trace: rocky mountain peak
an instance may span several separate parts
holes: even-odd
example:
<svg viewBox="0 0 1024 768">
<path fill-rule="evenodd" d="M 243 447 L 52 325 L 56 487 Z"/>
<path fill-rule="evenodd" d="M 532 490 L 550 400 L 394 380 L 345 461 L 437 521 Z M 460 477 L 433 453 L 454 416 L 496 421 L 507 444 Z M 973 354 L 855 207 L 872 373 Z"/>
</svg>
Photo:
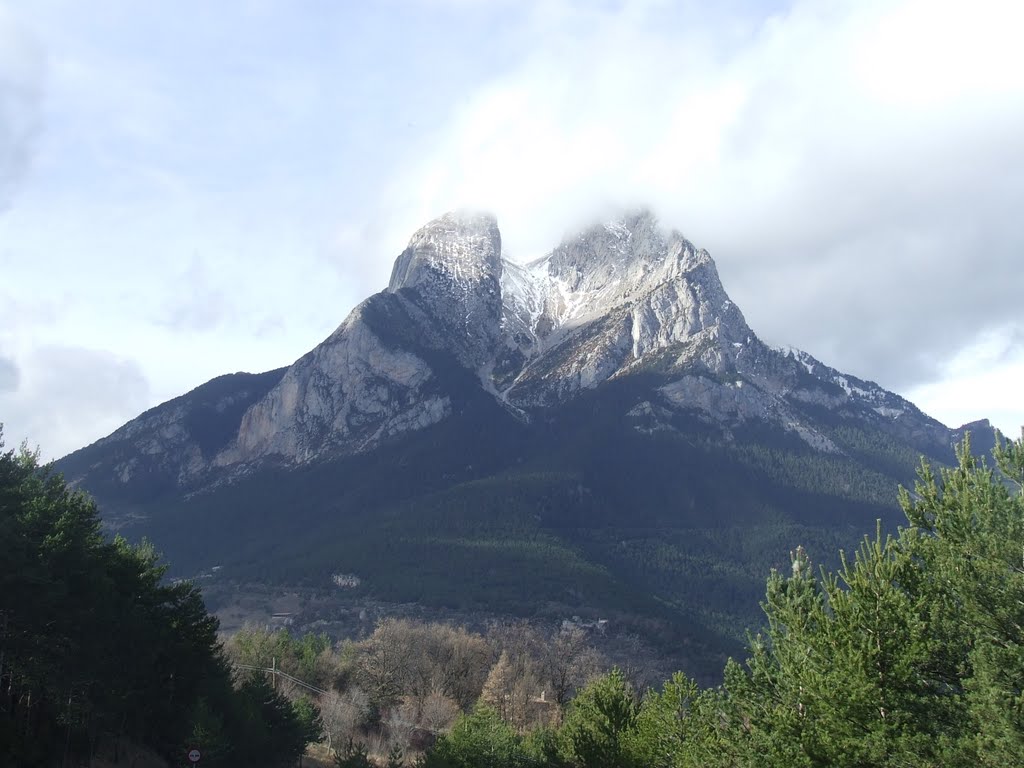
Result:
<svg viewBox="0 0 1024 768">
<path fill-rule="evenodd" d="M 492 357 L 501 332 L 501 279 L 503 268 L 500 233 L 495 219 L 491 214 L 460 211 L 448 213 L 430 222 L 413 235 L 408 246 L 396 261 L 387 291 L 410 301 L 429 318 L 430 334 L 442 339 L 461 362 L 469 367 L 482 366 Z"/>
<path fill-rule="evenodd" d="M 388 288 L 364 301 L 327 339 L 253 394 L 236 398 L 239 405 L 214 442 L 205 438 L 188 443 L 185 429 L 173 424 L 181 449 L 159 448 L 165 454 L 174 453 L 179 480 L 271 459 L 298 464 L 342 453 L 360 453 L 395 435 L 424 428 L 449 418 L 467 396 L 486 395 L 524 421 L 607 382 L 647 371 L 667 382 L 650 396 L 669 409 L 702 414 L 716 424 L 732 425 L 747 420 L 767 421 L 795 432 L 816 449 L 835 450 L 835 445 L 816 431 L 817 408 L 883 422 L 887 431 L 941 441 L 944 429 L 878 386 L 831 369 L 803 353 L 772 350 L 758 339 L 726 292 L 712 257 L 677 232 L 663 229 L 650 211 L 638 209 L 567 238 L 540 260 L 525 265 L 503 261 L 501 235 L 493 215 L 463 211 L 447 213 L 416 231 L 396 261 Z M 169 426 L 149 420 L 146 429 L 170 435 Z M 119 463 L 115 474 L 126 477 L 135 469 Z M 137 446 L 148 454 L 156 450 L 149 442 Z M 127 430 L 121 442 L 135 440 Z"/>
<path fill-rule="evenodd" d="M 730 325 L 739 325 L 738 334 L 749 330 L 723 288 L 714 262 L 707 251 L 698 249 L 678 232 L 664 230 L 649 210 L 639 210 L 626 213 L 610 221 L 592 226 L 566 239 L 545 257 L 522 267 L 506 264 L 507 278 L 503 281 L 506 324 L 515 330 L 531 325 L 536 336 L 545 337 L 558 330 L 578 327 L 615 309 L 630 306 L 637 308 L 657 295 L 658 313 L 699 307 L 699 313 L 687 327 L 702 328 L 715 323 L 720 312 Z"/>
<path fill-rule="evenodd" d="M 564 241 L 544 258 L 524 266 L 506 264 L 503 280 L 503 325 L 514 350 L 495 367 L 495 386 L 506 401 L 525 406 L 563 401 L 582 389 L 594 388 L 606 380 L 628 374 L 675 349 L 673 367 L 682 368 L 695 364 L 720 372 L 734 367 L 743 347 L 756 338 L 725 291 L 708 251 L 699 250 L 678 232 L 664 230 L 648 210 L 638 210 L 590 227 Z"/>
<path fill-rule="evenodd" d="M 440 280 L 453 282 L 468 288 L 483 281 L 500 279 L 502 267 L 501 256 L 501 238 L 496 219 L 492 214 L 464 211 L 448 212 L 430 222 L 413 234 L 408 246 L 396 260 L 388 288 L 392 292 L 405 288 L 422 288 Z"/>
<path fill-rule="evenodd" d="M 593 225 L 574 236 L 568 237 L 545 258 L 533 264 L 553 279 L 563 282 L 566 290 L 573 292 L 586 292 L 604 289 L 627 278 L 632 279 L 661 263 L 667 255 L 667 239 L 654 216 L 648 210 L 627 213 L 610 221 Z"/>
</svg>

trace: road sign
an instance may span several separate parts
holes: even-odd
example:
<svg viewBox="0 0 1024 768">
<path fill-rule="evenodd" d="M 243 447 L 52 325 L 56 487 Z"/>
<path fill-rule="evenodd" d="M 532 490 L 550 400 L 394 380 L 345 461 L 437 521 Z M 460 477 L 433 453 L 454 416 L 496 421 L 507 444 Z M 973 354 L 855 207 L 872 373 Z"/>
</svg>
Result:
<svg viewBox="0 0 1024 768">
<path fill-rule="evenodd" d="M 197 748 L 191 748 L 187 754 L 188 759 L 191 763 L 195 764 L 199 762 L 201 757 L 201 751 Z"/>
</svg>

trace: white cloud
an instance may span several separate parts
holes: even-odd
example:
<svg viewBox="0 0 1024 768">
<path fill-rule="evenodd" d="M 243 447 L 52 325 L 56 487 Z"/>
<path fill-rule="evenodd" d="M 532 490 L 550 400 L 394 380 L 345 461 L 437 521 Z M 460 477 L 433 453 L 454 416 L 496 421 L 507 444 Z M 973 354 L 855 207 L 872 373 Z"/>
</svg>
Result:
<svg viewBox="0 0 1024 768">
<path fill-rule="evenodd" d="M 20 380 L 20 372 L 16 364 L 13 360 L 0 356 L 0 393 L 17 391 Z"/>
<path fill-rule="evenodd" d="M 156 2 L 139 11 L 105 0 L 85 6 L 61 0 L 6 5 L 0 0 L 0 205 L 17 190 L 17 206 L 0 217 L 0 299 L 9 310 L 0 320 L 1 352 L 19 367 L 21 390 L 32 375 L 31 351 L 58 346 L 91 349 L 99 371 L 119 360 L 137 360 L 151 406 L 225 371 L 274 367 L 294 360 L 329 333 L 358 300 L 386 285 L 392 262 L 415 229 L 443 211 L 462 206 L 493 209 L 514 258 L 538 256 L 583 222 L 627 205 L 650 204 L 663 220 L 713 252 L 730 293 L 765 340 L 799 345 L 835 366 L 901 391 L 970 378 L 951 361 L 987 333 L 1021 324 L 1024 186 L 1024 47 L 1016 43 L 1023 7 L 1010 2 L 795 2 L 767 17 L 757 1 L 726 0 L 722 3 L 432 0 L 386 6 L 340 4 L 315 19 L 276 1 L 234 7 Z M 89 436 L 56 418 L 31 424 L 45 451 Z M 987 377 L 960 397 L 972 418 L 989 415 L 999 383 Z M 60 407 L 85 414 L 90 400 L 72 394 Z"/>
<path fill-rule="evenodd" d="M 16 21 L 4 5 L 0 3 L 0 210 L 7 206 L 16 186 L 27 169 L 35 141 L 41 126 L 40 106 L 42 95 L 44 68 L 42 52 L 31 33 Z"/>
<path fill-rule="evenodd" d="M 605 12 L 572 13 L 538 28 L 522 64 L 469 96 L 453 117 L 448 134 L 414 170 L 402 172 L 385 197 L 405 213 L 393 222 L 397 237 L 444 210 L 467 205 L 495 210 L 508 248 L 520 258 L 542 254 L 569 228 L 612 207 L 649 202 L 664 220 L 713 252 L 728 288 L 756 330 L 772 341 L 794 343 L 852 372 L 901 389 L 941 376 L 944 361 L 986 328 L 1019 319 L 1024 272 L 1017 267 L 1024 244 L 1016 213 L 1024 207 L 1024 49 L 1017 41 L 1024 7 L 1010 2 L 798 3 L 765 21 L 709 26 L 666 4 L 626 4 Z"/>
<path fill-rule="evenodd" d="M 136 361 L 119 358 L 106 352 L 67 346 L 40 346 L 25 351 L 15 360 L 19 371 L 18 386 L 12 390 L 0 390 L 0 421 L 4 426 L 4 441 L 9 448 L 26 440 L 31 448 L 39 447 L 45 460 L 54 459 L 103 437 L 145 409 L 149 399 L 148 383 Z"/>
<path fill-rule="evenodd" d="M 975 420 L 982 416 L 986 417 L 1007 436 L 1015 439 L 1021 437 L 1024 421 L 1020 394 L 1024 380 L 1024 326 L 1010 326 L 986 332 L 973 344 L 959 351 L 945 366 L 940 380 L 917 387 L 908 393 L 908 397 L 924 410 L 948 424 L 959 425 Z"/>
</svg>

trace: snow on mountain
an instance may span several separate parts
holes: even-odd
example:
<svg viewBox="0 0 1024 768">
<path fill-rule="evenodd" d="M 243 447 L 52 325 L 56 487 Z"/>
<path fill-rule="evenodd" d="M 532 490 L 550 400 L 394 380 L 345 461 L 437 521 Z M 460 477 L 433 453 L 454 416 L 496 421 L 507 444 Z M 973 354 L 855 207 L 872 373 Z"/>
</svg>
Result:
<svg viewBox="0 0 1024 768">
<path fill-rule="evenodd" d="M 713 258 L 675 231 L 664 230 L 650 212 L 640 210 L 570 236 L 542 258 L 525 265 L 504 261 L 498 224 L 491 215 L 467 212 L 447 213 L 418 230 L 395 262 L 388 288 L 360 304 L 329 338 L 298 360 L 238 416 L 237 427 L 220 442 L 214 458 L 190 447 L 187 477 L 200 477 L 205 472 L 236 471 L 265 460 L 297 465 L 327 456 L 365 451 L 391 437 L 438 423 L 458 410 L 468 380 L 519 417 L 528 420 L 610 380 L 646 373 L 657 380 L 630 412 L 644 415 L 637 429 L 658 429 L 672 421 L 658 414 L 690 412 L 725 434 L 747 423 L 771 424 L 821 451 L 838 451 L 825 422 L 866 420 L 906 439 L 948 442 L 948 431 L 902 398 L 870 382 L 836 371 L 798 349 L 769 347 L 756 336 L 722 286 Z"/>
<path fill-rule="evenodd" d="M 414 294 L 417 305 L 426 311 L 467 365 L 478 366 L 488 362 L 501 335 L 502 300 L 501 283 L 503 264 L 501 257 L 501 239 L 495 218 L 487 214 L 459 212 L 446 214 L 423 227 L 413 235 L 407 248 L 396 260 L 387 292 Z"/>
<path fill-rule="evenodd" d="M 605 225 L 597 225 L 564 242 L 543 258 L 524 267 L 506 268 L 505 324 L 520 355 L 518 371 L 500 381 L 498 387 L 506 399 L 524 406 L 551 404 L 643 364 L 653 355 L 703 334 L 740 347 L 753 335 L 738 309 L 727 297 L 710 256 L 675 232 L 664 232 L 650 213 L 642 210 Z M 723 362 L 721 354 L 712 364 L 719 368 Z"/>
<path fill-rule="evenodd" d="M 907 414 L 912 414 L 917 417 L 925 416 L 912 403 L 872 382 L 863 380 L 848 374 L 843 374 L 823 363 L 807 353 L 789 346 L 780 346 L 772 349 L 787 359 L 792 359 L 802 365 L 806 371 L 820 382 L 837 386 L 846 395 L 844 399 L 865 405 L 881 416 L 891 419 L 896 419 Z"/>
</svg>

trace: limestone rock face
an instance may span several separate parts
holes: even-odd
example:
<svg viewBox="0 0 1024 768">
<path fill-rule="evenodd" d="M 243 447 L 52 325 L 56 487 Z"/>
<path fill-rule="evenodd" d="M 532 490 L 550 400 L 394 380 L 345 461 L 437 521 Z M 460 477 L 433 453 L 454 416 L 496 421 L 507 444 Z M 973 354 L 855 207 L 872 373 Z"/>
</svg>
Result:
<svg viewBox="0 0 1024 768">
<path fill-rule="evenodd" d="M 712 367 L 728 366 L 736 355 L 731 342 L 744 344 L 754 337 L 738 308 L 728 299 L 709 253 L 697 249 L 677 232 L 662 233 L 650 212 L 638 212 L 606 225 L 598 226 L 564 242 L 549 255 L 525 268 L 506 269 L 504 284 L 505 326 L 520 363 L 513 376 L 507 374 L 512 365 L 501 366 L 507 379 L 496 383 L 505 398 L 521 406 L 550 404 L 637 368 L 665 350 L 678 345 L 689 345 L 693 356 L 708 350 L 689 343 L 696 338 L 713 339 L 719 349 L 706 359 Z"/>
<path fill-rule="evenodd" d="M 471 367 L 482 366 L 492 357 L 501 334 L 502 299 L 501 294 L 502 259 L 500 234 L 495 219 L 488 214 L 449 213 L 429 223 L 413 235 L 407 248 L 396 260 L 387 292 L 403 293 L 426 313 L 434 328 L 447 339 L 451 349 L 464 364 Z"/>
<path fill-rule="evenodd" d="M 727 438 L 742 425 L 766 424 L 797 437 L 817 451 L 840 451 L 828 433 L 837 423 L 865 424 L 904 440 L 948 446 L 951 432 L 902 398 L 876 385 L 836 371 L 799 350 L 769 347 L 758 338 L 725 291 L 712 258 L 677 232 L 663 229 L 650 212 L 641 210 L 583 230 L 531 264 L 518 264 L 503 259 L 500 231 L 492 215 L 462 212 L 445 214 L 417 231 L 395 261 L 388 288 L 361 303 L 329 337 L 282 373 L 263 374 L 259 386 L 222 394 L 232 418 L 220 420 L 215 439 L 197 439 L 183 403 L 170 403 L 128 424 L 105 440 L 118 447 L 117 460 L 103 468 L 118 482 L 128 483 L 136 472 L 159 465 L 170 481 L 182 485 L 212 474 L 241 472 L 267 461 L 292 465 L 369 450 L 384 440 L 439 423 L 462 408 L 469 388 L 528 422 L 607 382 L 642 376 L 650 383 L 624 415 L 645 432 L 669 427 L 673 413 L 695 415 Z"/>
<path fill-rule="evenodd" d="M 424 390 L 434 374 L 425 361 L 408 351 L 386 346 L 374 333 L 363 319 L 363 307 L 358 307 L 333 335 L 290 367 L 278 385 L 243 416 L 236 444 L 217 457 L 217 464 L 224 466 L 266 457 L 276 457 L 299 463 L 333 452 L 355 452 L 397 432 L 428 426 L 444 418 L 451 411 L 448 398 Z"/>
<path fill-rule="evenodd" d="M 151 409 L 95 443 L 60 460 L 60 468 L 69 482 L 76 485 L 85 482 L 95 497 L 104 503 L 125 495 L 161 493 L 169 489 L 193 487 L 210 479 L 217 455 L 236 440 L 242 418 L 249 408 L 260 401 L 281 379 L 286 370 L 279 369 L 261 374 L 238 373 L 217 377 L 188 393 Z"/>
</svg>

